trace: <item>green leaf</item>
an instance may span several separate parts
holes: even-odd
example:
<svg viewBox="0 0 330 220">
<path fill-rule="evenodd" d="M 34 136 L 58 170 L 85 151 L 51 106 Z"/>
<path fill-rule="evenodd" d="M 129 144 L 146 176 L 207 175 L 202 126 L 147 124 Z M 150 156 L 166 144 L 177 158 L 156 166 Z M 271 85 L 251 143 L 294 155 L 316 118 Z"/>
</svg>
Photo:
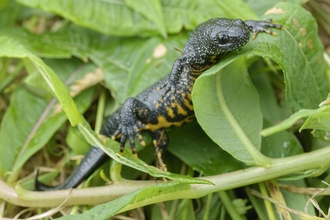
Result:
<svg viewBox="0 0 330 220">
<path fill-rule="evenodd" d="M 190 189 L 190 185 L 182 183 L 173 182 L 171 183 L 162 183 L 155 186 L 146 187 L 142 189 L 132 192 L 128 194 L 110 202 L 99 205 L 79 215 L 71 215 L 65 216 L 59 219 L 63 220 L 68 219 L 72 220 L 79 219 L 95 219 L 100 220 L 107 219 L 122 211 L 122 210 L 134 207 L 135 203 L 141 203 L 148 204 L 152 203 L 153 197 L 165 197 L 166 199 L 166 194 L 170 194 L 174 192 L 181 193 L 179 192 L 185 191 Z"/>
<path fill-rule="evenodd" d="M 329 84 L 326 80 L 326 64 L 323 58 L 324 49 L 317 32 L 317 23 L 310 13 L 296 5 L 286 4 L 281 3 L 277 5 L 279 10 L 283 10 L 284 14 L 291 14 L 292 20 L 286 19 L 284 25 L 286 31 L 281 34 L 282 39 L 276 36 L 274 44 L 282 45 L 278 55 L 276 48 L 274 49 L 272 55 L 268 56 L 276 62 L 282 67 L 284 73 L 286 86 L 286 98 L 295 111 L 305 108 L 317 108 L 319 103 L 326 97 L 329 90 Z M 283 19 L 278 18 L 279 20 L 283 21 Z M 277 15 L 273 17 L 277 19 Z M 294 56 L 289 55 L 294 53 Z"/>
<path fill-rule="evenodd" d="M 165 38 L 167 37 L 163 13 L 160 0 L 146 0 L 142 1 L 130 0 L 125 0 L 126 5 L 151 21 L 156 24 L 157 28 L 162 36 Z"/>
<path fill-rule="evenodd" d="M 243 164 L 234 158 L 229 154 L 225 151 L 220 148 L 210 139 L 196 122 L 193 122 L 182 126 L 183 127 L 178 128 L 174 128 L 168 131 L 170 140 L 169 151 L 173 154 L 179 158 L 193 169 L 204 175 L 214 175 L 222 173 L 226 173 L 243 168 Z M 171 161 L 164 160 L 170 169 Z"/>
<path fill-rule="evenodd" d="M 255 13 L 247 6 L 247 4 L 240 0 L 224 0 L 220 1 L 206 0 L 202 1 L 196 0 L 183 0 L 179 2 L 177 1 L 163 1 L 163 7 L 165 20 L 168 33 L 178 33 L 183 27 L 189 30 L 193 29 L 199 24 L 211 18 L 217 17 L 236 18 L 240 18 L 244 20 L 249 19 L 255 19 L 256 17 Z"/>
<path fill-rule="evenodd" d="M 326 66 L 322 57 L 323 49 L 320 41 L 317 36 L 315 21 L 311 15 L 299 6 L 287 3 L 280 3 L 262 19 L 273 17 L 276 23 L 281 23 L 285 26 L 285 31 L 276 30 L 278 36 L 274 37 L 266 34 L 259 34 L 256 40 L 251 40 L 248 44 L 237 51 L 227 55 L 222 61 L 213 68 L 204 73 L 196 82 L 193 94 L 196 116 L 202 127 L 210 137 L 224 149 L 235 157 L 247 163 L 263 165 L 268 164 L 256 150 L 260 148 L 260 142 L 256 141 L 250 136 L 252 132 L 257 137 L 261 127 L 256 128 L 256 130 L 244 129 L 255 124 L 250 117 L 240 118 L 240 121 L 232 117 L 232 112 L 240 112 L 245 110 L 246 114 L 255 114 L 258 120 L 260 112 L 252 109 L 250 104 L 239 106 L 244 100 L 239 99 L 228 96 L 228 100 L 224 95 L 225 89 L 230 84 L 232 88 L 242 89 L 247 83 L 233 83 L 232 79 L 225 83 L 226 71 L 219 71 L 234 60 L 244 55 L 251 54 L 268 57 L 278 63 L 283 70 L 284 74 L 286 90 L 286 97 L 291 106 L 296 110 L 316 107 L 324 98 L 329 90 L 329 83 L 323 79 L 326 79 L 325 70 Z M 236 104 L 228 112 L 228 102 L 236 102 Z M 293 19 L 291 20 L 285 18 L 290 15 Z M 239 98 L 246 97 L 243 92 Z M 231 141 L 235 141 L 235 145 L 232 145 Z M 207 103 L 205 97 L 209 97 Z M 299 75 L 296 69 L 300 70 Z"/>
<path fill-rule="evenodd" d="M 261 59 L 257 58 L 260 61 L 255 62 L 251 68 L 249 68 L 250 75 L 253 82 L 258 92 L 260 101 L 260 107 L 264 118 L 272 122 L 277 122 L 282 120 L 288 115 L 292 114 L 292 110 L 290 106 L 282 99 L 279 101 L 276 93 L 275 93 L 273 85 L 275 80 L 271 78 L 271 73 L 265 71 L 265 69 L 269 69 L 267 67 Z M 279 88 L 284 89 L 284 82 L 282 87 Z"/>
<path fill-rule="evenodd" d="M 156 26 L 146 18 L 138 13 L 131 10 L 121 1 L 109 1 L 69 0 L 52 1 L 50 0 L 16 0 L 20 3 L 27 6 L 44 10 L 56 14 L 60 15 L 70 21 L 81 26 L 95 30 L 105 34 L 117 36 L 132 36 L 137 35 L 146 36 L 154 35 L 158 33 Z M 87 8 L 90 10 L 85 10 Z"/>
<path fill-rule="evenodd" d="M 291 133 L 284 131 L 282 131 L 278 133 L 267 137 L 263 137 L 262 141 L 262 145 L 261 152 L 268 157 L 275 158 L 280 158 L 297 155 L 303 153 L 303 149 L 301 145 L 297 139 Z M 264 122 L 264 126 L 266 127 L 271 125 L 271 123 L 265 120 Z"/>
<path fill-rule="evenodd" d="M 119 36 L 153 36 L 160 32 L 164 37 L 166 34 L 164 24 L 165 24 L 167 33 L 177 33 L 181 31 L 183 26 L 191 31 L 196 25 L 205 21 L 213 17 L 221 17 L 249 19 L 257 17 L 246 4 L 239 0 L 227 0 L 219 2 L 215 2 L 211 0 L 200 1 L 196 0 L 184 0 L 179 2 L 175 1 L 162 1 L 161 4 L 157 0 L 149 1 L 118 1 L 108 1 L 68 0 L 55 1 L 47 0 L 17 0 L 17 2 L 30 7 L 36 8 L 59 15 L 76 24 L 108 35 Z M 90 10 L 85 10 L 87 8 Z"/>
<path fill-rule="evenodd" d="M 212 140 L 238 160 L 250 164 L 255 164 L 264 165 L 268 163 L 259 152 L 261 145 L 261 137 L 259 134 L 262 128 L 262 116 L 260 108 L 258 95 L 245 69 L 244 63 L 244 59 L 239 59 L 232 64 L 226 67 L 222 70 L 221 74 L 213 75 L 208 74 L 201 76 L 194 86 L 193 97 L 193 101 L 195 105 L 195 112 L 199 123 Z M 204 97 L 208 97 L 207 101 Z"/>
<path fill-rule="evenodd" d="M 252 2 L 249 2 L 249 6 L 258 16 L 262 16 L 265 13 L 271 8 L 275 5 L 281 2 L 281 0 L 263 1 L 265 0 L 256 0 Z M 291 3 L 294 1 L 290 1 Z"/>
</svg>

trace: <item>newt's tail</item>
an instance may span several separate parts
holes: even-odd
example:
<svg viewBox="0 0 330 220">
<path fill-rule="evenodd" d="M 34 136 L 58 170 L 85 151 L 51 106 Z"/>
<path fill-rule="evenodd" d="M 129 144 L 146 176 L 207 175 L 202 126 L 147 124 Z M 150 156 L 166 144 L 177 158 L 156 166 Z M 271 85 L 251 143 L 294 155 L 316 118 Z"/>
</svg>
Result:
<svg viewBox="0 0 330 220">
<path fill-rule="evenodd" d="M 48 186 L 38 181 L 38 169 L 37 171 L 35 179 L 35 191 L 42 191 L 61 190 L 65 189 L 74 188 L 76 187 L 89 176 L 101 165 L 105 162 L 108 157 L 100 148 L 96 147 L 91 147 L 90 149 L 82 161 L 69 177 L 61 184 L 57 186 Z"/>
</svg>

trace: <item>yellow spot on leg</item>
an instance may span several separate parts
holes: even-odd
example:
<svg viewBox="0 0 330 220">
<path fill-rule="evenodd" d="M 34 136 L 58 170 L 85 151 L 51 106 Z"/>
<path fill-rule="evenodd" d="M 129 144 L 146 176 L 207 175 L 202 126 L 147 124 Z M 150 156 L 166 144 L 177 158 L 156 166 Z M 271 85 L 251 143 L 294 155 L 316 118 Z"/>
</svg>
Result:
<svg viewBox="0 0 330 220">
<path fill-rule="evenodd" d="M 132 152 L 134 158 L 138 158 L 138 155 L 135 148 L 134 149 L 133 147 Z"/>
<path fill-rule="evenodd" d="M 153 140 L 153 144 L 155 148 L 157 163 L 159 169 L 163 171 L 167 172 L 167 168 L 165 163 L 163 162 L 162 157 L 162 151 L 163 150 L 159 149 L 158 145 L 157 140 Z"/>
<path fill-rule="evenodd" d="M 143 138 L 142 135 L 139 135 L 138 137 L 139 141 L 142 146 L 146 146 L 146 143 Z"/>
<path fill-rule="evenodd" d="M 167 168 L 165 163 L 163 161 L 161 157 L 161 153 L 159 153 L 158 155 L 157 153 L 157 158 L 159 166 L 159 170 L 160 169 L 163 171 L 167 172 Z"/>
</svg>

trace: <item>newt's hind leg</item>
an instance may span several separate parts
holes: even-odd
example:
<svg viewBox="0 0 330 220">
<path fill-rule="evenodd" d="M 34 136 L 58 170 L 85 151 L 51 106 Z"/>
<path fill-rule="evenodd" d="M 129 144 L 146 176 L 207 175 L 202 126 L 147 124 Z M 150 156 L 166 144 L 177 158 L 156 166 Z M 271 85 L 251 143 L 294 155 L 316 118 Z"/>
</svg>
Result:
<svg viewBox="0 0 330 220">
<path fill-rule="evenodd" d="M 163 161 L 163 160 L 162 156 L 168 146 L 169 142 L 169 139 L 166 133 L 165 129 L 159 129 L 152 133 L 153 143 L 153 144 L 155 148 L 156 164 L 158 168 L 164 171 L 168 171 L 167 170 L 166 164 Z"/>
</svg>

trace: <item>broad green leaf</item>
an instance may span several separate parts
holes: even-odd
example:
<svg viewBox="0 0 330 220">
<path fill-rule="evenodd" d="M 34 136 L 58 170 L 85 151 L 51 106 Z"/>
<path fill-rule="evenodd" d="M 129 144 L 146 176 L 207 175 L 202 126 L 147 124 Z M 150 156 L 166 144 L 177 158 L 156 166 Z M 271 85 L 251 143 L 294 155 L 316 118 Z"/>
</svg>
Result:
<svg viewBox="0 0 330 220">
<path fill-rule="evenodd" d="M 152 36 L 157 34 L 161 30 L 162 36 L 166 36 L 164 29 L 164 22 L 165 22 L 167 33 L 177 33 L 181 31 L 183 26 L 190 30 L 194 28 L 199 24 L 213 17 L 221 17 L 251 19 L 256 18 L 256 16 L 248 6 L 240 0 L 227 0 L 219 2 L 211 0 L 202 1 L 194 0 L 184 0 L 179 2 L 175 1 L 162 1 L 160 6 L 157 0 L 143 2 L 139 1 L 128 1 L 126 6 L 124 1 L 113 1 L 63 0 L 59 1 L 43 0 L 17 0 L 17 2 L 30 7 L 36 8 L 59 15 L 76 24 L 108 35 L 119 36 Z M 151 7 L 153 10 L 146 11 Z M 87 8 L 90 10 L 85 10 Z"/>
<path fill-rule="evenodd" d="M 246 1 L 250 8 L 251 9 L 259 16 L 261 16 L 267 11 L 275 5 L 281 2 L 281 0 L 270 0 L 272 1 L 266 0 L 255 0 L 250 2 Z M 290 1 L 291 3 L 293 2 L 291 1 Z"/>
<path fill-rule="evenodd" d="M 128 0 L 124 0 L 127 6 L 129 7 L 133 10 L 139 13 L 151 21 L 156 24 L 157 28 L 162 36 L 166 38 L 167 36 L 166 30 L 165 27 L 165 23 L 162 9 L 160 0 L 146 0 L 142 1 Z"/>
<path fill-rule="evenodd" d="M 253 67 L 249 68 L 250 75 L 253 82 L 258 92 L 260 101 L 260 107 L 264 118 L 272 122 L 277 122 L 282 120 L 292 114 L 292 110 L 290 106 L 287 106 L 287 103 L 284 99 L 280 104 L 274 89 L 272 79 L 271 77 L 272 73 L 266 72 L 265 69 L 269 69 L 267 67 L 261 59 L 258 61 L 254 63 Z M 282 88 L 280 89 L 284 89 L 284 82 Z"/>
<path fill-rule="evenodd" d="M 224 68 L 220 74 L 214 75 L 214 77 L 200 77 L 194 88 L 193 95 L 193 99 L 195 106 L 195 112 L 199 123 L 212 140 L 238 160 L 250 164 L 254 164 L 265 165 L 267 162 L 259 152 L 261 145 L 261 137 L 259 134 L 262 128 L 262 116 L 260 108 L 258 95 L 245 69 L 244 63 L 244 59 L 239 59 L 231 65 Z"/>
<path fill-rule="evenodd" d="M 171 1 L 163 0 L 162 4 L 163 4 L 164 15 L 168 32 L 169 33 L 178 33 L 183 27 L 189 30 L 193 29 L 199 24 L 211 18 L 217 17 L 236 18 L 240 18 L 244 20 L 249 19 L 253 19 L 257 18 L 255 14 L 243 1 L 239 0 L 226 0 L 218 1 L 208 0 L 204 1 L 194 0 Z"/>
<path fill-rule="evenodd" d="M 158 197 L 160 196 L 166 198 L 166 195 L 175 192 L 178 194 L 183 191 L 189 190 L 190 186 L 188 184 L 173 182 L 171 183 L 162 183 L 155 186 L 147 187 L 130 193 L 115 200 L 97 206 L 79 215 L 70 215 L 59 218 L 62 220 L 68 219 L 72 220 L 79 219 L 93 219 L 102 220 L 107 219 L 113 216 L 118 213 L 122 212 L 123 209 L 127 209 L 127 206 L 131 206 L 134 207 L 135 203 L 140 203 L 140 207 L 142 202 L 144 205 L 152 203 L 153 197 Z"/>
<path fill-rule="evenodd" d="M 150 21 L 138 13 L 131 10 L 121 1 L 105 1 L 97 0 L 99 1 L 79 0 L 61 0 L 57 1 L 45 0 L 16 0 L 20 3 L 30 7 L 36 8 L 60 15 L 70 21 L 81 26 L 98 31 L 105 34 L 117 36 L 133 36 L 135 35 L 148 36 L 157 34 L 157 27 Z"/>
<path fill-rule="evenodd" d="M 195 121 L 194 123 L 190 123 L 179 128 L 174 128 L 169 131 L 170 144 L 168 150 L 173 154 L 178 157 L 193 169 L 197 171 L 203 175 L 214 175 L 222 173 L 225 173 L 240 169 L 244 167 L 243 164 L 238 161 L 229 154 L 217 146 L 205 133 Z M 164 160 L 168 166 L 171 166 L 171 161 Z"/>
<path fill-rule="evenodd" d="M 251 163 L 264 164 L 256 161 L 254 157 L 259 154 L 257 152 L 253 153 L 253 148 L 245 146 L 248 142 L 235 138 L 240 144 L 231 145 L 229 136 L 223 137 L 230 143 L 224 144 L 219 136 L 223 133 L 227 134 L 232 132 L 232 135 L 240 137 L 241 132 L 237 130 L 234 124 L 222 123 L 227 120 L 229 121 L 231 116 L 226 115 L 216 119 L 210 119 L 210 115 L 219 116 L 219 114 L 214 114 L 215 111 L 227 107 L 223 102 L 220 102 L 222 88 L 218 86 L 228 86 L 220 84 L 225 76 L 220 70 L 229 63 L 241 56 L 248 54 L 253 54 L 271 58 L 280 65 L 283 70 L 286 86 L 286 97 L 291 106 L 296 110 L 307 108 L 314 108 L 323 100 L 329 90 L 329 84 L 326 80 L 325 70 L 326 66 L 322 57 L 323 49 L 320 41 L 317 36 L 315 21 L 311 15 L 301 7 L 291 4 L 285 3 L 281 3 L 268 13 L 266 17 L 273 17 L 276 22 L 284 24 L 285 30 L 275 30 L 278 35 L 276 37 L 265 34 L 259 34 L 256 40 L 251 40 L 248 44 L 237 51 L 230 54 L 221 62 L 201 76 L 196 82 L 193 94 L 196 116 L 199 122 L 208 135 L 224 149 L 229 152 L 235 157 L 240 159 L 245 162 Z M 230 102 L 237 102 L 232 111 L 235 112 L 245 110 L 254 113 L 255 110 L 251 110 L 249 105 L 238 107 L 241 101 L 233 100 L 229 98 Z M 254 124 L 248 116 L 239 121 L 243 125 L 249 125 Z M 201 94 L 206 92 L 202 90 L 211 90 L 207 95 L 195 98 L 196 94 Z M 255 146 L 257 150 L 260 146 L 257 142 L 250 142 L 249 146 Z M 236 84 L 230 88 L 240 88 L 246 84 Z M 261 130 L 247 130 L 256 134 Z M 214 103 L 217 103 L 219 109 L 214 109 Z M 251 138 L 248 132 L 245 136 Z M 290 15 L 292 19 L 286 19 Z M 209 100 L 205 103 L 205 97 Z M 300 70 L 299 75 L 296 69 Z M 205 86 L 206 82 L 210 83 Z M 295 54 L 294 58 L 291 54 Z"/>
<path fill-rule="evenodd" d="M 303 153 L 303 149 L 301 145 L 297 139 L 291 133 L 284 131 L 282 131 L 278 133 L 277 134 L 265 137 L 263 137 L 262 141 L 262 145 L 261 152 L 268 157 L 275 158 L 280 158 L 297 155 Z M 266 121 L 264 121 L 264 127 L 270 126 L 271 124 L 270 122 Z"/>
</svg>

